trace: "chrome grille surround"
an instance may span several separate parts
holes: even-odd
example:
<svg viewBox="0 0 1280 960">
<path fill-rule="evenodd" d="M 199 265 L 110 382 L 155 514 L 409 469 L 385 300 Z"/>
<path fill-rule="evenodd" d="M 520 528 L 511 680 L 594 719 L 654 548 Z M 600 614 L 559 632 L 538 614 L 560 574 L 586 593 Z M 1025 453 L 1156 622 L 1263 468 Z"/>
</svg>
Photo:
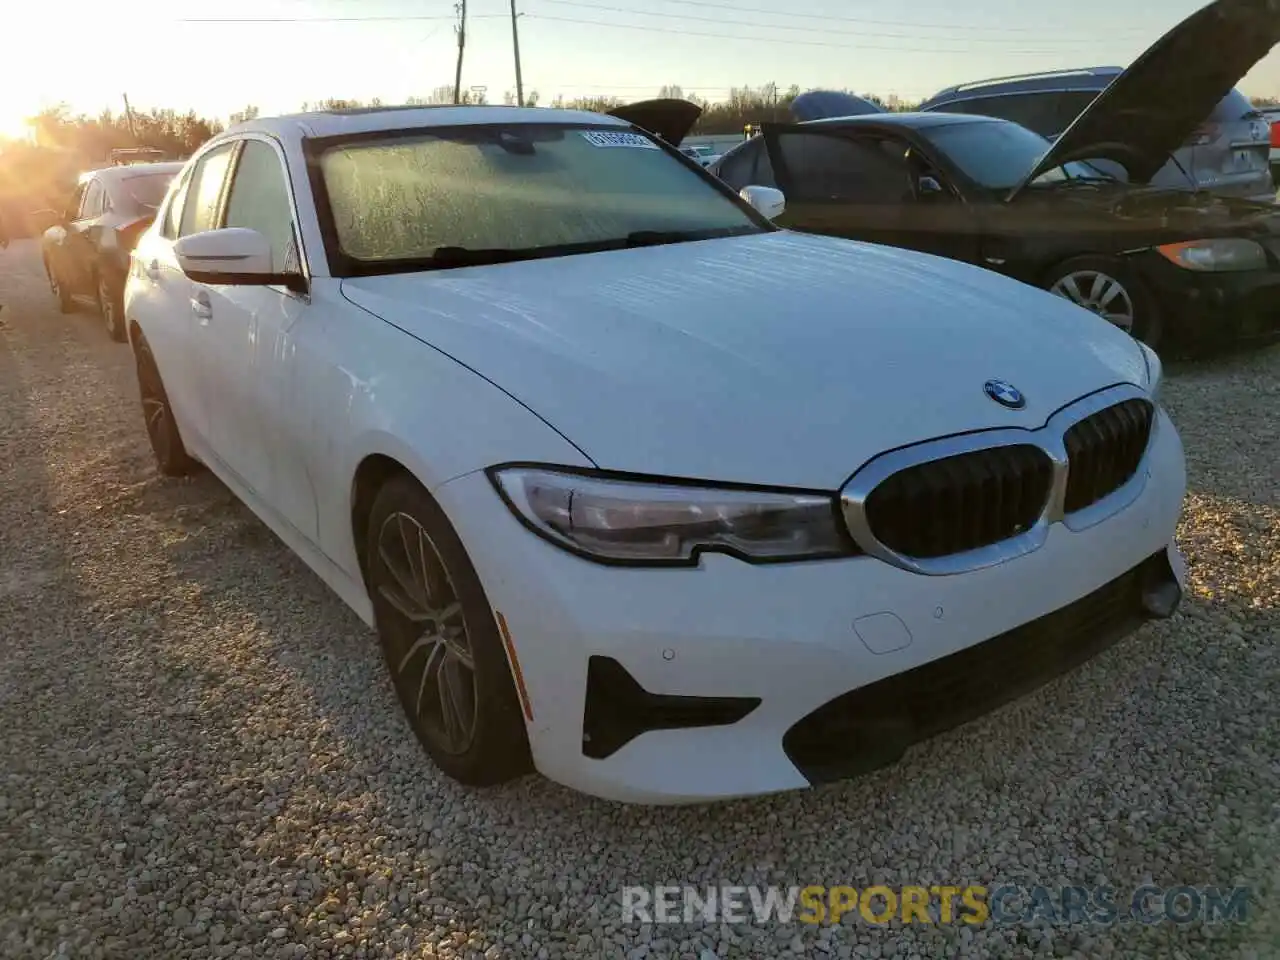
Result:
<svg viewBox="0 0 1280 960">
<path fill-rule="evenodd" d="M 1070 467 L 1065 438 L 1068 430 L 1081 421 L 1115 405 L 1131 400 L 1143 400 L 1155 406 L 1148 392 L 1132 384 L 1120 384 L 1092 393 L 1057 410 L 1040 428 L 996 428 L 921 442 L 876 456 L 859 468 L 840 491 L 840 504 L 845 523 L 853 539 L 865 553 L 897 567 L 925 575 L 946 576 L 987 568 L 1030 554 L 1045 544 L 1051 525 L 1060 523 L 1073 532 L 1085 531 L 1126 508 L 1141 495 L 1150 476 L 1144 460 L 1158 432 L 1159 410 L 1154 409 L 1146 447 L 1136 472 L 1115 490 L 1088 506 L 1069 514 L 1064 511 Z M 918 559 L 895 551 L 876 538 L 866 513 L 867 500 L 879 484 L 900 471 L 945 458 L 994 448 L 1025 445 L 1036 446 L 1046 454 L 1053 466 L 1049 492 L 1038 520 L 1028 529 L 1007 539 L 960 553 Z"/>
</svg>

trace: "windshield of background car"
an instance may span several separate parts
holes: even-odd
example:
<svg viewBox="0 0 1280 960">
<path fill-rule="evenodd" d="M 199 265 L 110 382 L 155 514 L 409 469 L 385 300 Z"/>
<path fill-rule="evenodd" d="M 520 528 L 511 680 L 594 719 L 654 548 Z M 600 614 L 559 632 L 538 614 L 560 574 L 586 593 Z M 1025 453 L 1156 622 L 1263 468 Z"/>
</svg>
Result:
<svg viewBox="0 0 1280 960">
<path fill-rule="evenodd" d="M 163 200 L 173 176 L 172 174 L 152 174 L 126 178 L 123 182 L 124 189 L 135 202 L 140 206 L 155 210 Z"/>
<path fill-rule="evenodd" d="M 643 135 L 626 129 L 542 124 L 514 124 L 439 128 L 324 146 L 318 160 L 340 252 L 364 264 L 429 258 L 441 248 L 525 250 L 623 242 L 630 234 L 652 231 L 718 235 L 767 231 L 733 199 Z"/>
<path fill-rule="evenodd" d="M 1015 123 L 992 120 L 931 126 L 924 132 L 933 145 L 948 157 L 963 173 L 980 186 L 996 190 L 1007 190 L 1018 186 L 1051 146 L 1049 141 L 1035 132 Z M 1035 184 L 1060 182 L 1069 179 L 1087 179 L 1108 178 L 1104 172 L 1086 163 L 1074 162 L 1050 170 L 1036 179 Z"/>
</svg>

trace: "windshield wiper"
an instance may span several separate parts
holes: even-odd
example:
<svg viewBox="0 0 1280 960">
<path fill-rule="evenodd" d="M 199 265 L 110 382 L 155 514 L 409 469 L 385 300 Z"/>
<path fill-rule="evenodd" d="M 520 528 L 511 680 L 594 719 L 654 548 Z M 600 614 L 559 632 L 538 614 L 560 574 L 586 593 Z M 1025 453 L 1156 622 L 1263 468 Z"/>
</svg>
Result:
<svg viewBox="0 0 1280 960">
<path fill-rule="evenodd" d="M 633 231 L 625 237 L 627 247 L 641 247 L 722 238 L 758 232 L 758 228 L 751 226 L 714 228 L 694 230 L 649 230 Z"/>
<path fill-rule="evenodd" d="M 1045 187 L 1052 187 L 1056 188 L 1068 185 L 1084 185 L 1095 186 L 1101 184 L 1116 184 L 1120 182 L 1114 178 L 1101 176 L 1099 177 L 1086 177 L 1071 177 L 1060 180 L 1046 181 L 1036 184 L 1036 186 Z"/>
<path fill-rule="evenodd" d="M 469 248 L 461 246 L 442 246 L 435 249 L 430 256 L 423 261 L 425 265 L 446 268 L 498 264 L 534 258 L 540 255 L 537 248 L 522 250 L 511 248 Z"/>
</svg>

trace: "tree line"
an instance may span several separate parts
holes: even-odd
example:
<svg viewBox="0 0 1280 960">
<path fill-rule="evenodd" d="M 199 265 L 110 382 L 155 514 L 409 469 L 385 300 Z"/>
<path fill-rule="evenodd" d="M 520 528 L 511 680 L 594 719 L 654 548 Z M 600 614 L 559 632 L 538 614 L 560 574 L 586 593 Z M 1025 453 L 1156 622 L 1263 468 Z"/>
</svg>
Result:
<svg viewBox="0 0 1280 960">
<path fill-rule="evenodd" d="M 46 109 L 29 120 L 31 139 L 0 144 L 0 210 L 13 236 L 24 235 L 27 215 L 42 209 L 60 209 L 67 203 L 79 172 L 108 165 L 112 149 L 135 147 L 157 148 L 174 159 L 185 158 L 225 126 L 218 120 L 167 109 L 118 113 L 107 110 L 93 116 L 73 113 L 63 104 Z M 731 89 L 727 98 L 713 102 L 677 85 L 664 85 L 654 95 L 688 100 L 699 105 L 703 111 L 692 132 L 696 134 L 740 134 L 747 124 L 789 119 L 791 102 L 803 91 L 796 84 L 784 89 L 772 83 L 757 87 L 745 86 Z M 535 89 L 524 95 L 525 105 L 604 112 L 628 102 L 614 95 L 542 100 Z M 382 100 L 330 99 L 301 104 L 303 110 L 327 110 L 382 106 Z M 403 101 L 407 104 L 452 104 L 453 87 L 446 85 Z M 461 91 L 461 102 L 481 105 L 489 102 L 484 89 Z M 258 117 L 258 107 L 249 105 L 228 117 L 231 124 Z M 892 109 L 911 109 L 911 105 L 865 93 L 857 94 Z M 501 102 L 511 105 L 517 101 L 513 91 L 504 91 Z M 1270 98 L 1254 98 L 1258 106 L 1276 102 Z"/>
</svg>

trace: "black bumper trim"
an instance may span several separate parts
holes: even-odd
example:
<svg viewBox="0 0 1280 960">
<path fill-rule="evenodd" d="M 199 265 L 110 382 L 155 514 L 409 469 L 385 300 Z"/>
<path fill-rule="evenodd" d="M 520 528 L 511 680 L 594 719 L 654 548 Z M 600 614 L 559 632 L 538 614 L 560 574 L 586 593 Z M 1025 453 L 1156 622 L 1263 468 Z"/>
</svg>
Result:
<svg viewBox="0 0 1280 960">
<path fill-rule="evenodd" d="M 616 659 L 593 654 L 588 660 L 587 685 L 584 715 L 582 752 L 586 757 L 605 760 L 641 734 L 649 731 L 729 725 L 742 719 L 760 704 L 760 698 L 683 696 L 656 694 L 645 690 Z"/>
<path fill-rule="evenodd" d="M 910 746 L 973 720 L 1061 676 L 1117 643 L 1149 619 L 1172 616 L 1182 596 L 1164 549 L 1096 591 L 1060 609 L 982 643 L 856 689 L 831 700 L 792 726 L 783 737 L 784 750 L 803 775 L 814 784 L 852 777 L 896 762 Z"/>
</svg>

